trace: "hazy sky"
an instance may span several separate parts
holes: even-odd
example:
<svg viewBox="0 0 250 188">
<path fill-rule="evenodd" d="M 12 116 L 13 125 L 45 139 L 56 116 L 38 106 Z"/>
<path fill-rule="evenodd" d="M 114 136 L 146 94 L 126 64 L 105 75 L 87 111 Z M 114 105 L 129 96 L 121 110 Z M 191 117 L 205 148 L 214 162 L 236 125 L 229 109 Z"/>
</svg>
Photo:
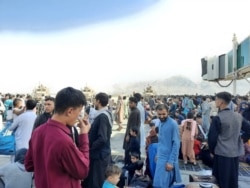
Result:
<svg viewBox="0 0 250 188">
<path fill-rule="evenodd" d="M 1 69 L 0 91 L 7 92 L 30 92 L 37 85 L 41 83 L 47 86 L 53 91 L 57 91 L 63 87 L 70 86 L 81 88 L 87 85 L 98 91 L 102 90 L 108 91 L 114 83 L 161 79 L 176 75 L 183 75 L 195 81 L 201 81 L 201 58 L 208 55 L 219 55 L 227 52 L 231 49 L 233 34 L 236 33 L 239 43 L 250 34 L 249 20 L 250 16 L 250 0 L 244 0 L 110 0 L 74 1 L 54 0 L 52 4 L 49 0 L 39 1 L 25 0 L 21 2 L 17 1 L 0 1 L 0 57 Z"/>
</svg>

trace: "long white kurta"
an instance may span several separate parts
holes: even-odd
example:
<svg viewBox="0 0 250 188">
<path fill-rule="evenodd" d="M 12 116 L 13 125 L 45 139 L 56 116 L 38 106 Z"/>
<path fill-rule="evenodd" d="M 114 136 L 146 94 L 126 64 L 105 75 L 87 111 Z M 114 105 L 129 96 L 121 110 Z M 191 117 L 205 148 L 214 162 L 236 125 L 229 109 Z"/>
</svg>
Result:
<svg viewBox="0 0 250 188">
<path fill-rule="evenodd" d="M 178 160 L 179 150 L 180 146 L 180 142 L 179 129 L 177 123 L 172 118 L 168 117 L 166 122 L 161 122 L 160 126 L 159 127 L 159 140 L 157 152 L 157 161 L 155 174 L 153 184 L 154 187 L 159 188 L 170 188 L 172 187 L 174 182 L 178 182 L 177 183 L 181 182 L 181 178 L 179 169 Z M 165 169 L 167 163 L 171 164 L 174 167 L 172 171 L 166 171 L 166 167 Z"/>
<path fill-rule="evenodd" d="M 145 133 L 144 129 L 145 115 L 145 110 L 141 102 L 138 102 L 137 107 L 139 109 L 140 113 L 141 120 L 140 133 L 140 146 L 143 147 L 145 146 Z"/>
</svg>

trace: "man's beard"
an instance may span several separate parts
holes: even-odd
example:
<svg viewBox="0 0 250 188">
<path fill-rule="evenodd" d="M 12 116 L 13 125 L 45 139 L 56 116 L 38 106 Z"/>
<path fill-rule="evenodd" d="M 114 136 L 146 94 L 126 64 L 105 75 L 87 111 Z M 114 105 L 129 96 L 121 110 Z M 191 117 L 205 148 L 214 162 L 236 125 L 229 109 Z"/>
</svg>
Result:
<svg viewBox="0 0 250 188">
<path fill-rule="evenodd" d="M 164 117 L 166 118 L 159 118 L 161 122 L 166 122 L 166 121 L 168 117 Z"/>
</svg>

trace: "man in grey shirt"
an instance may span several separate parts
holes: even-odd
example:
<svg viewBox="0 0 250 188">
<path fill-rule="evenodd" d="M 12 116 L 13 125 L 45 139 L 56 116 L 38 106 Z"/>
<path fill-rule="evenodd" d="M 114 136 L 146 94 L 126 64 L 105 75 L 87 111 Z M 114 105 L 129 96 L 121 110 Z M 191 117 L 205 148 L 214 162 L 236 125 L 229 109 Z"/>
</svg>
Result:
<svg viewBox="0 0 250 188">
<path fill-rule="evenodd" d="M 230 104 L 231 98 L 231 94 L 227 92 L 221 92 L 216 95 L 216 105 L 219 109 L 218 118 L 219 116 L 220 121 L 216 123 L 221 125 L 215 125 L 213 120 L 210 129 L 210 133 L 214 127 L 219 127 L 217 142 L 214 151 L 214 159 L 213 174 L 216 178 L 218 182 L 220 188 L 238 188 L 238 176 L 239 160 L 239 156 L 243 154 L 243 146 L 242 141 L 240 135 L 241 128 L 243 120 L 242 116 L 238 113 L 231 111 L 228 107 L 229 102 Z"/>
<path fill-rule="evenodd" d="M 37 102 L 35 100 L 29 99 L 26 103 L 26 111 L 18 116 L 9 128 L 9 130 L 14 131 L 15 131 L 15 138 L 16 146 L 16 150 L 23 148 L 28 148 L 28 144 L 30 139 L 33 128 L 34 123 L 36 118 L 36 106 Z"/>
</svg>

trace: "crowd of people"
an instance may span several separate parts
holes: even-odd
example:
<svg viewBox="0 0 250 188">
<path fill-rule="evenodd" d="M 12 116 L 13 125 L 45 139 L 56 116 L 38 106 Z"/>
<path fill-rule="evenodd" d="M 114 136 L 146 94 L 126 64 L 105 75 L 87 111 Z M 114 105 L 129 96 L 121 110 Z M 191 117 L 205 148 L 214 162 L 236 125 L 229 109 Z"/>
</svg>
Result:
<svg viewBox="0 0 250 188">
<path fill-rule="evenodd" d="M 82 92 L 69 86 L 59 91 L 55 98 L 49 96 L 44 98 L 42 112 L 37 112 L 37 101 L 28 96 L 19 95 L 15 96 L 8 94 L 1 98 L 0 103 L 1 118 L 5 121 L 5 128 L 14 132 L 16 144 L 16 155 L 21 152 L 25 154 L 21 163 L 17 156 L 12 156 L 10 166 L 22 166 L 23 170 L 21 174 L 13 167 L 9 167 L 16 176 L 25 176 L 25 180 L 31 180 L 33 176 L 36 188 L 53 187 L 74 187 L 97 188 L 122 187 L 130 185 L 160 188 L 167 187 L 172 188 L 175 183 L 181 183 L 181 177 L 179 167 L 179 159 L 183 159 L 184 165 L 197 165 L 197 160 L 202 160 L 204 164 L 211 167 L 218 183 L 221 188 L 238 188 L 238 172 L 239 160 L 250 163 L 249 145 L 250 133 L 250 107 L 249 100 L 246 96 L 242 97 L 238 96 L 232 97 L 228 92 L 221 92 L 213 96 L 156 96 L 144 97 L 139 93 L 134 93 L 128 97 L 120 95 L 115 103 L 111 95 L 101 92 L 95 95 L 93 103 L 89 104 Z M 115 165 L 111 155 L 111 136 L 114 122 L 118 125 L 116 132 L 126 128 L 123 139 L 124 159 L 122 169 Z M 10 187 L 14 185 L 9 185 L 8 176 L 1 174 L 3 182 Z M 145 135 L 145 126 L 150 126 L 149 134 Z M 144 150 L 146 155 L 145 162 L 141 157 Z M 230 169 L 225 173 L 222 166 L 226 166 Z M 27 181 L 22 185 L 27 188 Z M 122 123 L 127 119 L 126 126 Z M 141 151 L 141 147 L 146 149 Z M 80 116 L 83 111 L 84 115 Z"/>
</svg>

